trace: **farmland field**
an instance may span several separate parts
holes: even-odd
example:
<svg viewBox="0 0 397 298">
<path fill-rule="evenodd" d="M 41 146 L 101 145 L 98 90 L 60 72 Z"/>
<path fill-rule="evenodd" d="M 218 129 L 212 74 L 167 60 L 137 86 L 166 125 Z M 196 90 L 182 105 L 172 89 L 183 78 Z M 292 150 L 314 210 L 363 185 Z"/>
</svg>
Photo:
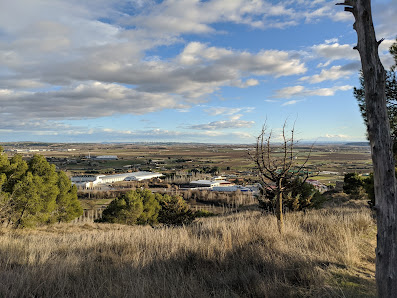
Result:
<svg viewBox="0 0 397 298">
<path fill-rule="evenodd" d="M 15 144 L 3 142 L 2 146 L 7 150 L 23 149 L 50 150 L 37 152 L 44 155 L 60 169 L 65 171 L 72 175 L 83 173 L 94 173 L 107 174 L 138 170 L 158 171 L 162 173 L 188 172 L 193 171 L 203 173 L 215 172 L 221 174 L 235 174 L 239 176 L 255 176 L 254 163 L 250 160 L 247 151 L 253 149 L 253 145 L 222 145 L 200 144 L 74 144 L 48 144 L 44 145 L 24 143 Z M 362 174 L 372 172 L 372 164 L 370 154 L 370 148 L 366 146 L 357 146 L 338 144 L 302 146 L 296 146 L 297 164 L 302 163 L 310 153 L 308 166 L 314 178 L 322 182 L 334 184 L 337 180 L 343 180 L 343 174 L 347 172 L 356 172 Z M 102 155 L 116 155 L 118 160 L 97 160 L 93 157 Z M 24 152 L 24 156 L 30 156 L 36 152 Z"/>
</svg>

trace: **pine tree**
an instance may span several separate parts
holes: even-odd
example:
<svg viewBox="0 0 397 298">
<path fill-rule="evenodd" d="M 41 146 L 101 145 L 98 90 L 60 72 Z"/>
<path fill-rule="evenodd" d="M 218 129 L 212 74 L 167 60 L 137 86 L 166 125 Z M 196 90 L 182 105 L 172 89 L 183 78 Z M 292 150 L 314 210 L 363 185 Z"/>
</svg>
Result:
<svg viewBox="0 0 397 298">
<path fill-rule="evenodd" d="M 60 222 L 68 222 L 75 218 L 80 216 L 84 212 L 77 198 L 77 189 L 75 185 L 72 185 L 70 180 L 64 172 L 59 172 L 58 174 L 57 185 L 59 192 L 56 198 L 56 206 L 54 215 L 53 220 Z"/>
<path fill-rule="evenodd" d="M 390 53 L 394 59 L 394 63 L 388 71 L 386 71 L 386 80 L 385 84 L 386 101 L 388 116 L 390 124 L 391 137 L 394 143 L 394 152 L 397 153 L 396 142 L 397 144 L 397 79 L 396 75 L 397 65 L 397 38 L 393 45 L 389 49 Z M 360 71 L 360 87 L 354 87 L 354 96 L 358 102 L 359 108 L 365 123 L 367 125 L 368 120 L 367 119 L 366 109 L 365 94 L 365 85 L 363 75 Z"/>
<path fill-rule="evenodd" d="M 20 155 L 15 155 L 9 160 L 7 155 L 2 152 L 2 148 L 0 148 L 0 223 L 6 222 L 16 228 L 25 227 L 31 227 L 56 221 L 68 221 L 82 214 L 82 209 L 77 198 L 77 191 L 76 187 L 72 185 L 65 173 L 56 171 L 55 166 L 48 163 L 44 156 L 35 155 L 27 164 Z"/>
</svg>

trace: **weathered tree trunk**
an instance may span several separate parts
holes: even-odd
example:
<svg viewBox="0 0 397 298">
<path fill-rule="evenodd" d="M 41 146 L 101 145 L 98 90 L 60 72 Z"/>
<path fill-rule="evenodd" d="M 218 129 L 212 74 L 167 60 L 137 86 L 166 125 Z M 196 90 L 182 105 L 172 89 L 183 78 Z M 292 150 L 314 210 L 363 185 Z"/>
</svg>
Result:
<svg viewBox="0 0 397 298">
<path fill-rule="evenodd" d="M 353 28 L 357 31 L 358 39 L 357 49 L 360 55 L 365 85 L 365 94 L 368 122 L 368 133 L 370 141 L 372 158 L 374 170 L 374 177 L 378 232 L 377 237 L 376 262 L 376 279 L 379 297 L 396 297 L 397 293 L 397 228 L 396 215 L 397 209 L 396 188 L 395 169 L 389 123 L 386 106 L 385 85 L 386 74 L 378 55 L 378 47 L 381 41 L 377 42 L 372 20 L 370 0 L 344 0 L 345 10 L 353 13 L 355 20 Z"/>
<path fill-rule="evenodd" d="M 278 190 L 279 190 L 276 195 L 277 197 L 276 215 L 278 224 L 279 233 L 282 234 L 284 233 L 284 228 L 283 209 L 283 194 L 281 190 L 282 188 L 282 180 L 279 180 L 278 183 Z"/>
</svg>

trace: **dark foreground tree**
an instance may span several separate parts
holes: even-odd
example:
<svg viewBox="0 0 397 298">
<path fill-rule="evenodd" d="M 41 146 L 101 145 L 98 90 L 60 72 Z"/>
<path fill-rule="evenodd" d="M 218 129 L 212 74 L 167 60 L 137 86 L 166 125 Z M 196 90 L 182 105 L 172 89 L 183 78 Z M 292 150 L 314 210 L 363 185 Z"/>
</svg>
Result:
<svg viewBox="0 0 397 298">
<path fill-rule="evenodd" d="M 67 222 L 81 215 L 83 211 L 77 198 L 77 190 L 71 183 L 70 179 L 62 172 L 57 172 L 54 165 L 50 165 L 43 156 L 34 156 L 27 164 L 20 155 L 15 155 L 9 160 L 7 155 L 2 152 L 2 148 L 0 148 L 0 224 L 5 223 L 16 228 L 23 227 L 33 227 L 38 225 L 56 222 Z"/>
<path fill-rule="evenodd" d="M 358 42 L 355 48 L 359 51 L 365 88 L 365 98 L 368 136 L 370 141 L 372 158 L 374 169 L 375 207 L 377 215 L 377 223 L 376 278 L 378 293 L 379 297 L 396 297 L 397 289 L 397 200 L 395 170 L 389 121 L 388 119 L 385 86 L 386 74 L 378 55 L 378 48 L 382 40 L 376 40 L 372 17 L 370 0 L 345 0 L 341 5 L 345 5 L 345 11 L 351 12 L 354 16 L 355 20 L 353 27 L 357 31 Z"/>
<path fill-rule="evenodd" d="M 265 193 L 272 193 L 275 200 L 275 212 L 277 217 L 279 232 L 284 233 L 283 204 L 283 200 L 288 194 L 292 192 L 291 186 L 298 186 L 293 181 L 300 177 L 300 184 L 305 183 L 309 173 L 306 168 L 306 164 L 310 156 L 310 152 L 302 163 L 298 163 L 297 156 L 297 151 L 295 150 L 294 127 L 292 129 L 288 137 L 285 122 L 282 129 L 282 141 L 280 145 L 276 145 L 272 144 L 273 140 L 273 136 L 272 131 L 268 131 L 265 124 L 260 134 L 257 138 L 255 150 L 249 153 L 250 158 L 255 164 L 258 170 L 262 185 Z"/>
</svg>

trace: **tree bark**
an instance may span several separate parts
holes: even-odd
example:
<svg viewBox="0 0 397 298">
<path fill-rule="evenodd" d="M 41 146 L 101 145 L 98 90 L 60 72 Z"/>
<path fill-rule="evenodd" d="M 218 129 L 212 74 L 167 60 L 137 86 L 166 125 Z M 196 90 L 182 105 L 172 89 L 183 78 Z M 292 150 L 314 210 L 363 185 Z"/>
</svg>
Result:
<svg viewBox="0 0 397 298">
<path fill-rule="evenodd" d="M 283 192 L 281 191 L 282 189 L 282 180 L 279 180 L 278 183 L 278 188 L 277 199 L 276 214 L 278 225 L 279 233 L 282 234 L 284 233 L 284 228 L 283 209 Z"/>
<path fill-rule="evenodd" d="M 345 10 L 353 13 L 355 20 L 353 28 L 357 31 L 358 43 L 356 48 L 360 55 L 365 86 L 365 97 L 368 122 L 368 133 L 370 141 L 372 158 L 374 170 L 375 204 L 377 215 L 377 226 L 378 230 L 377 237 L 376 260 L 376 280 L 379 297 L 396 297 L 397 293 L 397 227 L 396 216 L 397 208 L 395 167 L 392 149 L 392 143 L 386 105 L 385 86 L 386 74 L 378 54 L 378 47 L 381 41 L 377 42 L 372 20 L 370 0 L 344 0 Z"/>
</svg>

